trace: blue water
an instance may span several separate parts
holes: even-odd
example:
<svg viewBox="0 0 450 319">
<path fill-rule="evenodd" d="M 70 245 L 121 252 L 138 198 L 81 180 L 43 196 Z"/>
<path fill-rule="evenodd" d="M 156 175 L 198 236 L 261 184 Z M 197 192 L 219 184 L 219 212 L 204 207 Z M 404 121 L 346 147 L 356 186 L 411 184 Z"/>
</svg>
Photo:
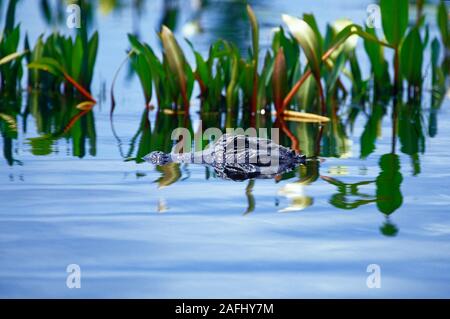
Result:
<svg viewBox="0 0 450 319">
<path fill-rule="evenodd" d="M 207 176 L 203 166 L 187 165 L 180 167 L 181 179 L 165 187 L 158 179 L 163 175 L 151 165 L 125 161 L 121 153 L 128 150 L 130 141 L 138 127 L 144 104 L 139 84 L 135 78 L 129 80 L 124 70 L 116 87 L 117 107 L 114 124 L 122 144 L 113 136 L 109 120 L 109 99 L 102 100 L 94 109 L 96 136 L 96 156 L 72 157 L 72 144 L 63 138 L 55 142 L 50 155 L 33 156 L 28 138 L 39 136 L 33 116 L 27 118 L 27 130 L 23 133 L 24 123 L 19 120 L 19 138 L 13 142 L 14 157 L 24 164 L 10 166 L 2 159 L 0 172 L 0 297 L 148 297 L 161 298 L 202 297 L 267 298 L 330 297 L 450 297 L 450 175 L 448 150 L 450 146 L 449 101 L 447 96 L 438 114 L 438 134 L 434 137 L 425 136 L 425 152 L 419 155 L 421 172 L 415 176 L 410 156 L 402 153 L 398 141 L 397 150 L 400 160 L 402 206 L 388 217 L 381 213 L 374 202 L 349 210 L 338 209 L 329 203 L 337 188 L 320 178 L 309 185 L 300 181 L 298 175 L 282 181 L 256 180 L 253 189 L 255 209 L 248 213 L 247 182 L 233 182 Z M 375 180 L 380 173 L 379 158 L 391 150 L 391 116 L 385 116 L 375 152 L 366 159 L 360 159 L 360 137 L 367 119 L 359 117 L 351 133 L 347 128 L 349 151 L 340 158 L 325 158 L 320 165 L 320 175 L 335 178 L 346 183 Z M 321 1 L 297 2 L 285 1 L 254 1 L 255 12 L 262 23 L 262 45 L 269 44 L 270 29 L 281 23 L 280 13 L 300 14 L 313 11 L 323 31 L 325 22 L 347 17 L 361 24 L 369 1 Z M 130 7 L 106 15 L 97 14 L 94 27 L 100 31 L 100 48 L 93 91 L 100 96 L 104 81 L 109 89 L 113 74 L 125 55 L 127 44 L 126 33 L 133 31 L 133 16 Z M 222 23 L 227 4 L 213 2 L 199 18 L 205 32 L 189 37 L 204 53 L 210 40 L 227 33 Z M 17 18 L 33 40 L 41 33 L 51 31 L 38 12 L 35 0 L 19 6 Z M 154 32 L 160 20 L 162 1 L 149 1 L 138 25 L 142 38 L 157 48 L 158 40 Z M 66 285 L 68 264 L 78 264 L 81 269 L 81 289 L 69 289 Z M 370 263 L 381 267 L 381 289 L 370 289 L 366 283 Z M 386 223 L 396 225 L 397 236 L 386 236 L 379 230 Z M 372 183 L 361 187 L 361 192 L 373 199 L 377 186 Z M 188 11 L 181 14 L 177 35 L 182 36 L 183 22 L 190 19 Z M 233 35 L 247 46 L 250 34 L 243 32 Z M 428 122 L 429 103 L 424 100 L 424 128 Z M 434 22 L 430 19 L 432 37 L 437 34 Z M 193 115 L 194 128 L 198 125 L 198 117 Z M 427 8 L 433 17 L 435 8 Z M 359 53 L 364 56 L 361 42 Z"/>
</svg>

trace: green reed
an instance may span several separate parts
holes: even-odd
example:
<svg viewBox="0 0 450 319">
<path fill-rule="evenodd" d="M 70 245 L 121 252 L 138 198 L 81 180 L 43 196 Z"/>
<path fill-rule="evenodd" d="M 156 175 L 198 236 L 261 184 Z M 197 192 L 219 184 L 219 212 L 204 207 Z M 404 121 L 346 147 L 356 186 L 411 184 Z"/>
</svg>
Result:
<svg viewBox="0 0 450 319">
<path fill-rule="evenodd" d="M 23 74 L 22 59 L 25 52 L 19 50 L 20 36 L 20 26 L 15 24 L 15 13 L 17 2 L 17 0 L 10 0 L 6 13 L 5 23 L 2 31 L 0 35 L 0 94 L 7 94 L 11 96 L 16 95 L 20 88 L 20 81 Z"/>
<path fill-rule="evenodd" d="M 270 114 L 273 106 L 275 111 L 281 114 L 287 109 L 317 113 L 331 117 L 337 110 L 332 100 L 344 100 L 351 91 L 354 103 L 363 103 L 369 99 L 371 92 L 374 99 L 388 100 L 390 96 L 400 94 L 406 86 L 408 96 L 417 98 L 421 95 L 423 79 L 424 53 L 430 46 L 428 26 L 423 15 L 419 13 L 415 24 L 408 27 L 408 1 L 384 0 L 380 2 L 384 38 L 380 38 L 374 29 L 360 26 L 348 20 L 339 20 L 327 26 L 324 35 L 318 28 L 314 15 L 306 14 L 301 18 L 284 15 L 283 19 L 291 33 L 286 34 L 282 26 L 274 33 L 271 48 L 263 54 L 259 47 L 259 29 L 257 19 L 251 8 L 247 7 L 252 34 L 252 45 L 248 50 L 249 54 L 247 58 L 240 55 L 236 45 L 227 41 L 219 40 L 211 45 L 208 56 L 204 57 L 189 43 L 195 57 L 195 67 L 190 65 L 173 34 L 168 28 L 163 27 L 160 36 L 163 47 L 163 55 L 160 60 L 151 48 L 130 34 L 129 38 L 132 48 L 132 67 L 138 75 L 144 91 L 146 105 L 150 103 L 152 92 L 156 93 L 158 105 L 161 109 L 183 110 L 188 112 L 193 88 L 196 82 L 200 91 L 201 112 L 226 112 L 235 116 L 240 113 L 250 115 L 251 126 L 255 126 L 254 116 L 261 113 Z M 444 65 L 438 66 L 440 43 L 434 38 L 431 48 L 433 52 L 433 87 L 439 86 L 441 95 L 445 89 L 445 78 L 449 73 L 443 74 Z M 370 78 L 363 78 L 356 52 L 357 38 L 362 39 L 371 67 Z M 448 16 L 445 5 L 442 1 L 438 8 L 437 19 L 444 47 L 448 47 Z M 393 60 L 391 64 L 385 59 L 385 50 L 393 50 Z M 306 56 L 307 66 L 300 65 L 300 55 Z M 344 86 L 345 82 L 350 82 L 351 88 Z"/>
</svg>

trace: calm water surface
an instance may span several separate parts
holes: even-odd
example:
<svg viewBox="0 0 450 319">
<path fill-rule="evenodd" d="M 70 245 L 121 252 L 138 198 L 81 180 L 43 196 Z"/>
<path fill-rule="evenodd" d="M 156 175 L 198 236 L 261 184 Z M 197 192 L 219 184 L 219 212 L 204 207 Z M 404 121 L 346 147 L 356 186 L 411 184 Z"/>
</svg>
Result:
<svg viewBox="0 0 450 319">
<path fill-rule="evenodd" d="M 431 138 L 428 131 L 430 109 L 429 97 L 424 97 L 417 136 L 412 143 L 425 149 L 413 160 L 400 140 L 396 146 L 401 184 L 393 187 L 391 194 L 400 205 L 392 214 L 385 214 L 376 202 L 378 190 L 389 186 L 379 184 L 386 170 L 379 162 L 382 156 L 391 152 L 391 107 L 383 119 L 374 152 L 361 160 L 361 139 L 368 117 L 359 116 L 352 130 L 347 126 L 338 158 L 327 156 L 327 147 L 322 151 L 324 160 L 316 170 L 303 168 L 279 181 L 232 182 L 216 178 L 202 166 L 189 165 L 160 168 L 125 160 L 136 155 L 136 148 L 131 150 L 133 137 L 139 127 L 144 105 L 141 90 L 136 78 L 128 78 L 125 70 L 117 85 L 116 96 L 118 101 L 114 124 L 119 140 L 113 135 L 109 119 L 109 98 L 102 99 L 90 119 L 83 122 L 89 132 L 84 139 L 62 138 L 47 146 L 33 144 L 30 139 L 42 134 L 36 112 L 19 118 L 19 138 L 12 141 L 12 166 L 3 157 L 0 169 L 0 297 L 450 297 L 450 171 L 449 167 L 450 131 L 449 99 L 445 100 L 438 113 L 437 134 Z M 154 31 L 161 19 L 162 1 L 149 1 L 140 20 L 133 18 L 133 11 L 128 7 L 108 15 L 98 14 L 93 27 L 100 30 L 100 48 L 93 91 L 102 96 L 104 86 L 109 88 L 114 71 L 124 57 L 127 46 L 126 33 L 135 30 L 154 47 L 159 48 Z M 254 1 L 254 7 L 262 25 L 262 43 L 268 45 L 271 29 L 281 22 L 280 13 L 314 12 L 322 30 L 326 23 L 346 16 L 359 23 L 365 19 L 365 8 L 371 1 L 302 1 Z M 232 38 L 244 47 L 250 42 L 245 21 L 232 23 L 246 12 L 235 2 L 214 3 L 201 12 L 200 21 L 205 32 L 189 37 L 204 53 L 210 41 L 219 37 Z M 45 24 L 33 0 L 30 8 L 22 4 L 18 10 L 18 19 L 32 39 L 52 29 Z M 80 265 L 82 273 L 82 289 L 67 289 L 66 284 L 66 266 L 73 263 Z M 368 264 L 377 264 L 381 266 L 382 280 L 381 289 L 369 289 L 366 284 Z M 180 14 L 177 30 L 180 36 L 189 31 L 184 25 L 191 17 L 189 10 Z M 193 112 L 194 129 L 199 124 L 199 116 Z M 431 22 L 431 36 L 436 35 L 435 22 Z M 155 115 L 150 113 L 151 127 L 155 126 Z M 25 93 L 22 103 L 24 108 L 28 97 Z M 7 148 L 6 141 L 1 139 L 2 148 Z M 365 59 L 361 43 L 359 53 Z"/>
</svg>

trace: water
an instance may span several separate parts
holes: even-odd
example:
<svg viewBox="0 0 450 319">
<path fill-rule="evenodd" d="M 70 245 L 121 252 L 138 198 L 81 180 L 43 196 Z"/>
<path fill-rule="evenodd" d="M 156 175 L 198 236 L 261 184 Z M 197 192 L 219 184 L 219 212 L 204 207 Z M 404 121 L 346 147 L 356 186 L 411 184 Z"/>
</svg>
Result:
<svg viewBox="0 0 450 319">
<path fill-rule="evenodd" d="M 392 150 L 390 106 L 381 123 L 381 135 L 375 143 L 375 150 L 365 159 L 360 158 L 361 140 L 368 118 L 359 115 L 352 131 L 346 127 L 347 139 L 336 148 L 322 146 L 323 160 L 318 169 L 304 167 L 283 179 L 234 182 L 216 178 L 201 165 L 170 166 L 159 168 L 124 159 L 136 156 L 137 150 L 129 151 L 132 138 L 139 127 L 144 104 L 140 87 L 136 79 L 127 79 L 125 70 L 117 85 L 116 96 L 118 102 L 113 124 L 121 143 L 113 135 L 109 120 L 109 99 L 101 100 L 90 120 L 84 120 L 85 129 L 75 127 L 86 139 L 58 139 L 50 145 L 34 144 L 28 139 L 42 134 L 35 112 L 19 120 L 19 137 L 12 142 L 12 157 L 19 162 L 9 166 L 4 158 L 0 167 L 0 297 L 7 297 L 348 297 L 450 297 L 450 239 L 448 150 L 450 146 L 449 101 L 447 97 L 438 113 L 438 134 L 432 138 L 428 135 L 429 113 L 429 97 L 424 98 L 420 130 L 424 132 L 425 150 L 414 163 L 404 146 L 408 143 L 397 140 L 396 151 L 400 167 L 392 172 L 392 165 L 379 165 L 380 158 Z M 148 9 L 137 23 L 128 7 L 106 16 L 99 15 L 94 25 L 100 32 L 100 49 L 93 92 L 101 96 L 103 83 L 109 88 L 111 78 L 127 47 L 126 33 L 138 27 L 145 41 L 158 48 L 157 39 L 151 31 L 159 24 L 162 5 L 159 0 L 145 4 Z M 262 43 L 267 46 L 271 28 L 281 23 L 280 14 L 286 12 L 296 14 L 313 11 L 320 24 L 346 16 L 359 23 L 364 20 L 367 1 L 296 3 L 289 1 L 254 1 L 255 12 L 262 22 Z M 204 33 L 191 38 L 202 51 L 213 38 L 227 33 L 224 26 L 231 24 L 219 10 L 226 10 L 227 2 L 206 8 L 201 17 Z M 33 40 L 41 32 L 48 31 L 33 2 L 19 7 L 17 17 Z M 77 263 L 81 268 L 81 289 L 68 289 L 66 285 L 66 266 Z M 381 266 L 381 289 L 369 289 L 366 283 L 370 263 Z M 376 202 L 378 190 L 400 206 L 390 215 L 381 201 Z M 339 188 L 325 180 L 330 178 L 349 184 L 364 182 L 356 191 L 349 186 Z M 233 35 L 245 46 L 249 41 L 249 34 L 241 31 Z M 401 184 L 382 181 L 385 175 L 401 176 Z M 338 158 L 325 155 L 337 149 L 342 156 Z M 306 138 L 299 141 L 303 150 L 309 149 Z M 411 148 L 420 145 L 420 138 L 411 139 Z M 293 125 L 292 129 L 300 132 L 311 128 Z M 199 116 L 193 111 L 194 128 L 199 124 Z M 354 204 L 355 209 L 339 209 L 346 203 Z M 182 12 L 179 20 L 189 19 L 189 13 Z M 431 22 L 431 36 L 436 35 L 435 23 Z M 155 129 L 155 116 L 151 113 L 151 129 Z M 243 14 L 232 2 L 236 16 Z M 397 160 L 388 156 L 389 164 Z M 2 148 L 8 146 L 2 138 Z M 21 105 L 26 104 L 26 93 Z"/>
</svg>

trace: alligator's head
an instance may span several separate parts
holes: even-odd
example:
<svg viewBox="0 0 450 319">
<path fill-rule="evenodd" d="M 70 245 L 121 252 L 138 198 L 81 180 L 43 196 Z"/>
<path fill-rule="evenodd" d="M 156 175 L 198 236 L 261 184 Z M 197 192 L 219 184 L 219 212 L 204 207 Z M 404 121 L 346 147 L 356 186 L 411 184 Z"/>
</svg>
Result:
<svg viewBox="0 0 450 319">
<path fill-rule="evenodd" d="M 155 165 L 164 165 L 170 162 L 171 162 L 171 160 L 170 155 L 160 151 L 154 151 L 143 157 L 144 160 L 151 163 Z"/>
</svg>

